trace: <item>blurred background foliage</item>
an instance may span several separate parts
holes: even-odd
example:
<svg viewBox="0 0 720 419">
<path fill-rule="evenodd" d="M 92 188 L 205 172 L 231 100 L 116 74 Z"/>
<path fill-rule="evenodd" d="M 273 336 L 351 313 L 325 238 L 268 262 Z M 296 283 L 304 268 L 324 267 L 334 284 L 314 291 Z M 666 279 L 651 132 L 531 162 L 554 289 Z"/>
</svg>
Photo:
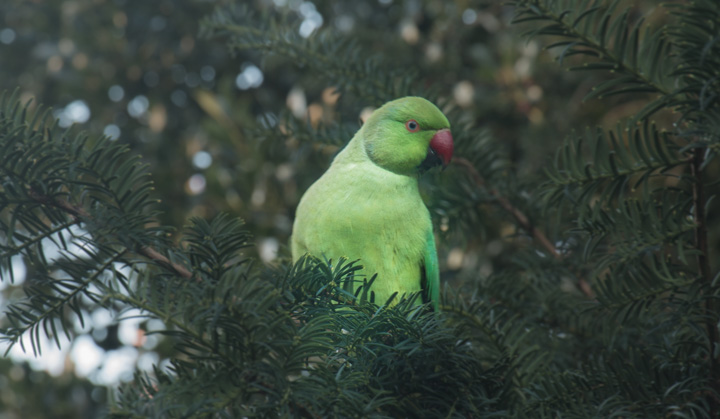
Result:
<svg viewBox="0 0 720 419">
<path fill-rule="evenodd" d="M 257 48 L 228 50 L 225 37 L 201 34 L 200 21 L 226 2 L 202 0 L 6 0 L 0 3 L 0 90 L 18 90 L 22 99 L 52 107 L 62 126 L 104 135 L 129 145 L 149 166 L 161 204 L 161 223 L 180 229 L 192 215 L 209 218 L 226 211 L 245 220 L 257 246 L 246 250 L 268 264 L 288 261 L 287 245 L 296 206 L 304 190 L 325 171 L 333 155 L 349 138 L 365 114 L 385 101 L 347 89 L 341 89 L 312 67 Z M 445 111 L 460 115 L 452 131 L 459 140 L 467 126 L 483 134 L 457 143 L 457 157 L 481 141 L 491 141 L 502 165 L 495 180 L 515 192 L 509 198 L 532 218 L 540 219 L 534 190 L 545 177 L 544 172 L 566 134 L 596 124 L 612 130 L 618 121 L 638 111 L 647 101 L 646 95 L 617 96 L 604 100 L 582 100 L 605 75 L 588 72 L 569 72 L 555 62 L 557 51 L 544 51 L 538 40 L 522 37 L 518 28 L 510 25 L 514 8 L 497 1 L 363 0 L 349 2 L 286 0 L 247 0 L 243 10 L 261 21 L 265 15 L 279 15 L 299 37 L 312 37 L 318 29 L 328 28 L 357 43 L 343 46 L 379 56 L 396 71 L 416 74 L 409 91 L 432 91 Z M 528 249 L 529 241 L 489 189 L 459 189 L 449 184 L 465 176 L 458 166 L 426 177 L 422 184 L 442 236 L 438 244 L 443 277 L 453 289 L 475 292 L 476 280 L 506 269 L 525 254 L 517 249 Z M 33 417 L 91 417 L 97 415 L 107 396 L 75 373 L 75 364 L 68 354 L 62 367 L 52 373 L 32 370 L 23 360 L 3 360 L 0 364 L 0 418 Z M 121 337 L 120 328 L 108 321 L 90 327 L 91 341 L 74 340 L 94 345 L 104 351 L 122 351 L 124 346 L 137 349 L 128 359 L 133 367 L 143 353 L 153 353 L 151 360 L 158 361 L 173 355 L 172 346 L 157 338 L 149 345 L 142 333 L 146 323 L 137 324 L 137 339 Z M 644 15 L 647 25 L 658 26 L 668 18 L 653 1 L 635 1 L 631 7 L 631 20 Z M 3 305 L 17 296 L 23 282 L 2 283 Z M 472 195 L 468 208 L 449 210 L 457 193 Z M 80 374 L 98 385 L 113 385 L 93 370 Z M 314 142 L 312 129 L 300 134 L 306 125 L 328 135 Z M 282 125 L 294 124 L 293 137 L 280 135 Z M 657 114 L 657 124 L 670 126 L 666 114 Z M 132 380 L 132 370 L 113 378 L 122 381 Z M 22 266 L 29 277 L 33 266 Z"/>
</svg>

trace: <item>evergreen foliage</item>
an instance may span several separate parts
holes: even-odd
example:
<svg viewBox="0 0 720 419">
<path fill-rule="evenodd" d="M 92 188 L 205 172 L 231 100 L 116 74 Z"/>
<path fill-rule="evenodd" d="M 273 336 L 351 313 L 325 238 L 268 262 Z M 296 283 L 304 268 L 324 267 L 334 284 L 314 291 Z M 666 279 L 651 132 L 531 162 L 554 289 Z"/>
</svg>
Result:
<svg viewBox="0 0 720 419">
<path fill-rule="evenodd" d="M 204 37 L 221 38 L 231 50 L 264 54 L 335 84 L 345 99 L 376 106 L 399 95 L 421 95 L 446 107 L 457 145 L 455 167 L 423 184 L 437 227 L 447 238 L 491 229 L 489 219 L 502 219 L 515 225 L 514 245 L 501 257 L 502 267 L 488 275 L 462 270 L 444 290 L 442 309 L 437 313 L 409 298 L 389 307 L 366 302 L 366 289 L 376 278 L 366 278 L 355 296 L 345 290 L 359 268 L 356 260 L 323 261 L 307 256 L 293 265 L 261 266 L 248 255 L 251 235 L 235 215 L 191 218 L 178 245 L 170 239 L 171 230 L 158 222 L 157 197 L 147 167 L 121 143 L 60 128 L 46 110 L 32 110 L 14 94 L 0 99 L 0 279 L 13 282 L 11 260 L 18 255 L 33 266 L 31 281 L 25 287 L 26 298 L 8 306 L 2 340 L 40 354 L 40 335 L 72 337 L 71 321 L 83 322 L 87 307 L 104 306 L 120 313 L 134 310 L 164 323 L 161 333 L 174 343 L 176 352 L 168 368 L 140 374 L 114 392 L 108 411 L 112 417 L 712 417 L 720 416 L 720 358 L 716 232 L 717 155 L 720 127 L 720 3 L 710 0 L 661 6 L 668 14 L 650 24 L 624 2 L 596 0 L 514 0 L 515 20 L 534 38 L 547 38 L 561 65 L 602 75 L 585 100 L 641 99 L 643 103 L 630 118 L 615 121 L 616 129 L 597 127 L 569 135 L 539 180 L 512 165 L 509 150 L 424 82 L 432 78 L 428 69 L 412 67 L 412 57 L 373 54 L 369 45 L 380 38 L 352 39 L 328 25 L 304 39 L 293 16 L 269 10 L 257 13 L 244 6 L 221 6 L 201 23 Z M 307 124 L 288 114 L 265 119 L 245 132 L 273 149 L 293 141 L 340 146 L 358 126 L 344 114 L 322 125 Z M 59 248 L 58 256 L 47 257 L 50 246 Z"/>
</svg>

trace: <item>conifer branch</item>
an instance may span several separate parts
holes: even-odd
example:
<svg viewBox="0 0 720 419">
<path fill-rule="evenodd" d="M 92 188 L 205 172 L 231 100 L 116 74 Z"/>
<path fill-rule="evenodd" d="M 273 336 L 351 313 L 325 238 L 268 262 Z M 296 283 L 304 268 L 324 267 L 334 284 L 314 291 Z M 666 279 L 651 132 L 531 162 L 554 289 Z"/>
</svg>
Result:
<svg viewBox="0 0 720 419">
<path fill-rule="evenodd" d="M 496 188 L 488 187 L 479 173 L 467 159 L 461 157 L 453 159 L 453 162 L 462 166 L 468 171 L 478 187 L 487 190 L 496 200 L 501 207 L 513 216 L 520 226 L 525 230 L 549 253 L 558 260 L 562 259 L 561 255 L 543 232 L 535 227 L 526 215 L 511 203 L 508 199 L 501 195 Z"/>
<path fill-rule="evenodd" d="M 66 200 L 55 198 L 42 194 L 31 188 L 29 189 L 28 196 L 40 204 L 58 208 L 69 214 L 74 220 L 73 224 L 79 224 L 85 220 L 92 220 L 92 216 L 82 206 L 73 205 Z M 150 246 L 140 246 L 135 252 L 173 271 L 180 276 L 190 280 L 194 276 L 188 269 L 181 265 L 171 261 L 165 256 Z"/>
<path fill-rule="evenodd" d="M 155 216 L 151 175 L 126 144 L 74 135 L 48 119 L 53 112 L 32 113 L 15 98 L 0 99 L 0 263 L 3 274 L 22 256 L 35 265 L 28 271 L 24 301 L 7 306 L 8 328 L 0 328 L 0 341 L 28 337 L 35 348 L 43 331 L 48 338 L 74 334 L 70 317 L 80 318 L 97 307 L 123 307 L 165 322 L 157 331 L 176 345 L 167 370 L 159 363 L 152 372 L 137 372 L 134 385 L 122 387 L 108 410 L 112 416 L 403 417 L 720 417 L 720 332 L 717 328 L 719 288 L 712 272 L 717 228 L 711 196 L 719 189 L 713 164 L 719 144 L 720 6 L 717 0 L 676 1 L 662 19 L 635 19 L 645 3 L 610 0 L 514 0 L 518 20 L 539 22 L 532 36 L 551 36 L 560 62 L 576 55 L 573 69 L 600 70 L 600 79 L 584 100 L 620 94 L 647 105 L 613 133 L 600 128 L 567 139 L 545 171 L 548 181 L 539 187 L 538 177 L 506 180 L 513 160 L 498 145 L 471 128 L 488 103 L 488 95 L 475 94 L 473 107 L 457 107 L 446 113 L 457 131 L 459 180 L 440 191 L 432 209 L 450 220 L 452 232 L 472 225 L 497 239 L 494 218 L 508 219 L 524 242 L 480 257 L 494 273 L 461 272 L 455 301 L 447 301 L 441 313 L 425 313 L 408 298 L 379 309 L 365 298 L 371 280 L 361 277 L 357 261 L 300 260 L 291 267 L 251 268 L 242 251 L 250 235 L 234 217 L 193 218 L 178 245 L 173 244 Z M 288 82 L 303 88 L 313 102 L 319 89 L 332 84 L 365 104 L 376 104 L 401 95 L 445 89 L 486 58 L 471 51 L 478 25 L 448 25 L 460 16 L 419 5 L 413 17 L 396 7 L 367 1 L 364 15 L 330 2 L 310 2 L 268 3 L 258 11 L 238 0 L 230 0 L 202 25 L 206 35 L 222 37 L 244 59 L 270 55 L 258 103 L 282 106 Z M 291 137 L 300 154 L 317 143 L 339 146 L 355 132 L 353 124 L 325 126 L 270 112 L 254 131 L 262 149 Z M 410 44 L 385 29 L 414 22 L 419 38 Z M 647 115 L 680 115 L 670 133 L 654 127 Z M 325 19 L 308 37 L 297 30 L 311 10 Z M 430 42 L 439 44 L 450 59 L 417 61 Z M 332 105 L 323 101 L 323 121 L 342 116 L 351 100 Z M 249 128 L 260 108 L 237 111 Z M 562 229 L 572 238 L 571 252 L 557 240 Z M 355 280 L 366 289 L 353 297 L 347 290 Z M 297 186 L 309 181 L 309 173 L 297 169 Z M 562 293 L 570 275 L 579 291 Z M 221 95 L 229 87 L 222 82 L 213 85 Z M 214 59 L 220 77 L 229 70 Z M 521 190 L 532 191 L 532 200 L 522 200 Z M 466 58 L 445 47 L 471 52 Z M 563 216 L 547 220 L 539 218 L 553 212 Z M 547 89 L 553 99 L 563 90 Z M 491 200 L 493 217 L 484 216 Z M 353 24 L 339 25 L 348 14 Z M 284 82 L 270 80 L 281 72 Z"/>
<path fill-rule="evenodd" d="M 702 169 L 705 158 L 705 148 L 699 147 L 692 150 L 693 157 L 690 167 L 694 182 L 692 183 L 694 219 L 696 224 L 695 233 L 695 244 L 698 251 L 697 259 L 700 281 L 707 286 L 711 287 L 712 279 L 708 258 L 708 236 L 707 219 L 705 211 L 706 200 L 703 182 L 704 178 Z M 715 300 L 712 296 L 708 296 L 705 301 L 705 309 L 706 327 L 708 335 L 710 366 L 709 377 L 710 385 L 716 392 L 710 396 L 711 416 L 716 418 L 720 412 L 720 363 L 720 359 L 715 355 L 720 344 L 718 332 L 718 315 Z"/>
<path fill-rule="evenodd" d="M 536 242 L 558 261 L 562 261 L 564 257 L 546 236 L 543 231 L 536 227 L 524 213 L 510 202 L 506 197 L 502 196 L 496 188 L 488 187 L 486 183 L 475 167 L 466 159 L 461 157 L 453 159 L 454 162 L 464 167 L 469 173 L 478 187 L 487 191 L 493 196 L 501 207 L 511 215 L 517 221 L 518 225 L 531 235 Z M 579 290 L 589 298 L 594 298 L 595 295 L 589 283 L 584 278 L 578 278 L 577 286 Z"/>
<path fill-rule="evenodd" d="M 597 57 L 597 61 L 604 64 L 586 63 L 571 70 L 588 69 L 608 70 L 619 75 L 626 74 L 628 78 L 617 77 L 623 83 L 613 83 L 612 87 L 618 90 L 609 90 L 610 86 L 597 87 L 598 91 L 602 91 L 606 94 L 641 91 L 658 93 L 666 98 L 672 97 L 675 93 L 652 76 L 663 75 L 655 68 L 660 61 L 664 46 L 662 38 L 655 38 L 640 43 L 639 24 L 633 29 L 628 29 L 628 9 L 624 10 L 619 17 L 612 17 L 620 2 L 615 2 L 610 5 L 595 5 L 595 2 L 586 2 L 580 7 L 572 2 L 545 2 L 537 0 L 522 0 L 514 2 L 518 10 L 514 23 L 537 20 L 544 20 L 552 23 L 533 31 L 528 32 L 529 36 L 546 35 L 558 36 L 574 40 L 553 43 L 547 48 L 564 47 L 560 60 L 567 56 L 579 54 Z M 649 71 L 645 71 L 639 64 L 639 57 L 642 53 L 639 46 L 643 44 L 652 44 L 654 56 Z M 597 23 L 594 34 L 587 25 L 583 31 L 580 26 L 586 24 L 592 26 L 588 22 Z M 628 85 L 634 83 L 642 87 L 617 88 L 621 84 Z M 668 99 L 660 99 L 661 103 L 666 104 Z M 574 15 L 575 19 L 568 21 Z M 560 11 L 563 6 L 567 7 Z"/>
<path fill-rule="evenodd" d="M 33 237 L 25 237 L 22 239 L 23 241 L 20 245 L 11 247 L 10 249 L 14 254 L 18 254 L 34 245 L 42 242 L 42 240 L 53 235 L 54 234 L 59 233 L 79 223 L 75 219 L 66 223 L 59 224 L 54 228 L 48 230 L 45 235 L 40 235 Z"/>
<path fill-rule="evenodd" d="M 53 316 L 62 311 L 71 301 L 79 296 L 88 286 L 94 282 L 108 269 L 116 262 L 122 259 L 126 250 L 124 248 L 108 259 L 100 266 L 96 269 L 94 273 L 83 280 L 69 292 L 44 307 L 41 313 L 30 322 L 28 322 L 22 327 L 12 327 L 9 332 L 3 333 L 8 337 L 3 337 L 12 343 L 8 347 L 4 355 L 5 357 L 15 343 L 19 342 L 23 351 L 25 351 L 25 345 L 22 338 L 25 333 L 39 327 L 40 324 L 53 321 Z M 34 355 L 37 356 L 41 354 L 40 340 L 31 336 L 31 343 Z M 58 348 L 60 348 L 60 343 L 58 334 L 54 332 L 53 336 Z M 70 337 L 69 333 L 65 328 L 65 333 L 68 338 Z M 17 318 L 18 313 L 11 311 Z"/>
<path fill-rule="evenodd" d="M 412 87 L 417 79 L 417 72 L 412 68 L 402 68 L 386 64 L 380 56 L 361 54 L 362 48 L 352 38 L 348 38 L 327 27 L 321 29 L 307 38 L 301 38 L 295 26 L 287 17 L 275 18 L 268 16 L 257 16 L 245 8 L 219 8 L 214 15 L 203 20 L 201 25 L 203 37 L 229 36 L 226 44 L 232 51 L 251 50 L 282 56 L 290 60 L 295 64 L 306 67 L 330 81 L 338 91 L 349 91 L 375 105 L 379 105 L 391 99 L 412 94 L 418 94 L 417 89 Z"/>
<path fill-rule="evenodd" d="M 182 265 L 171 261 L 165 256 L 153 248 L 149 246 L 143 246 L 137 250 L 138 253 L 153 261 L 158 263 L 163 266 L 172 270 L 177 274 L 182 277 L 190 280 L 193 276 L 192 272 L 190 271 Z M 199 281 L 202 279 L 198 278 L 196 279 Z"/>
<path fill-rule="evenodd" d="M 443 313 L 452 313 L 463 318 L 471 324 L 476 327 L 489 337 L 493 344 L 499 352 L 504 352 L 507 348 L 503 345 L 500 337 L 496 330 L 493 329 L 491 324 L 488 324 L 485 319 L 480 318 L 477 314 L 471 312 L 457 305 L 441 305 L 440 308 Z"/>
<path fill-rule="evenodd" d="M 239 36 L 250 35 L 257 38 L 258 42 L 236 41 L 227 44 L 232 48 L 240 50 L 242 49 L 262 51 L 285 56 L 295 61 L 296 64 L 309 65 L 322 72 L 325 76 L 337 78 L 339 76 L 357 80 L 363 80 L 380 92 L 384 92 L 386 87 L 379 78 L 369 77 L 367 73 L 359 71 L 356 67 L 348 66 L 343 62 L 340 66 L 336 59 L 332 59 L 316 50 L 291 42 L 280 34 L 269 31 L 262 31 L 251 27 L 232 24 L 216 25 L 214 29 L 224 30 Z M 354 87 L 354 93 L 361 95 L 366 93 L 365 89 Z M 383 98 L 374 98 L 378 100 L 383 100 Z"/>
</svg>

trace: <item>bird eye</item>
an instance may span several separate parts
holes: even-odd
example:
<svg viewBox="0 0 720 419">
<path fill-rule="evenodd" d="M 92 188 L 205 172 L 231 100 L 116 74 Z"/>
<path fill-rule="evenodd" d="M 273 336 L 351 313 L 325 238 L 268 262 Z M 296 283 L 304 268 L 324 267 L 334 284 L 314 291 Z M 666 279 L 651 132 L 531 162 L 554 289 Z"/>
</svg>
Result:
<svg viewBox="0 0 720 419">
<path fill-rule="evenodd" d="M 410 132 L 418 132 L 420 127 L 417 121 L 410 119 L 412 120 L 408 120 L 405 125 L 407 130 Z"/>
</svg>

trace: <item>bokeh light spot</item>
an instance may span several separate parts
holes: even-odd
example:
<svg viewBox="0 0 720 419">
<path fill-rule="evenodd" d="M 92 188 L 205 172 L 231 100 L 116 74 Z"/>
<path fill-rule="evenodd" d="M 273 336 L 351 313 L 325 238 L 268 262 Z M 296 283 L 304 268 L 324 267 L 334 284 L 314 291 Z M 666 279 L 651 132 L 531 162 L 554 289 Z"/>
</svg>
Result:
<svg viewBox="0 0 720 419">
<path fill-rule="evenodd" d="M 182 90 L 178 89 L 174 91 L 173 92 L 170 98 L 174 105 L 179 106 L 177 107 L 182 107 L 186 106 L 187 102 L 187 94 Z"/>
<path fill-rule="evenodd" d="M 201 174 L 193 174 L 188 180 L 186 184 L 186 188 L 188 192 L 193 195 L 196 195 L 201 193 L 205 190 L 206 186 L 206 181 L 205 177 Z"/>
<path fill-rule="evenodd" d="M 54 55 L 47 60 L 47 68 L 49 72 L 57 72 L 61 70 L 63 66 L 63 62 L 62 58 L 58 55 Z"/>
<path fill-rule="evenodd" d="M 65 129 L 75 123 L 84 123 L 88 121 L 91 115 L 90 110 L 85 101 L 81 100 L 76 100 L 71 102 L 63 109 L 58 112 L 56 116 L 59 120 L 58 124 Z"/>
<path fill-rule="evenodd" d="M 118 102 L 124 98 L 124 94 L 125 94 L 124 90 L 121 86 L 117 85 L 112 85 L 108 90 L 108 96 L 112 102 Z"/>
<path fill-rule="evenodd" d="M 477 18 L 477 13 L 475 10 L 471 9 L 467 9 L 463 11 L 462 16 L 462 20 L 464 24 L 469 25 L 470 25 L 476 22 Z"/>
<path fill-rule="evenodd" d="M 237 87 L 242 90 L 246 90 L 252 88 L 259 87 L 262 83 L 264 79 L 263 73 L 256 65 L 251 64 L 246 66 L 242 72 L 237 76 L 235 82 Z"/>
<path fill-rule="evenodd" d="M 75 366 L 75 371 L 78 376 L 85 377 L 97 369 L 102 363 L 104 356 L 104 352 L 94 341 L 89 335 L 81 335 L 76 338 L 71 351 L 70 356 Z"/>
<path fill-rule="evenodd" d="M 303 89 L 297 86 L 292 88 L 288 94 L 286 101 L 286 104 L 296 118 L 304 118 L 306 114 L 307 108 L 307 103 L 306 96 Z"/>
<path fill-rule="evenodd" d="M 150 23 L 150 28 L 154 31 L 159 31 L 163 30 L 166 26 L 167 22 L 166 18 L 162 16 L 155 16 L 151 18 Z"/>
<path fill-rule="evenodd" d="M 97 383 L 108 384 L 116 383 L 121 380 L 126 382 L 132 379 L 136 361 L 138 357 L 138 350 L 131 347 L 124 347 L 117 350 L 107 352 L 101 369 L 98 373 L 97 379 Z"/>
<path fill-rule="evenodd" d="M 14 30 L 9 28 L 6 28 L 1 31 L 0 32 L 0 41 L 4 44 L 10 44 L 15 41 L 16 37 L 16 34 Z"/>
<path fill-rule="evenodd" d="M 111 140 L 116 140 L 120 137 L 121 131 L 119 127 L 117 125 L 113 124 L 107 124 L 103 130 L 103 134 L 109 138 Z"/>
<path fill-rule="evenodd" d="M 355 22 L 354 17 L 347 15 L 343 15 L 336 17 L 334 23 L 337 29 L 345 33 L 349 33 L 353 29 Z"/>
<path fill-rule="evenodd" d="M 259 255 L 262 260 L 267 263 L 271 262 L 277 258 L 277 254 L 279 247 L 279 242 L 276 238 L 272 237 L 267 237 L 260 240 L 259 245 Z"/>
<path fill-rule="evenodd" d="M 316 9 L 315 5 L 311 2 L 305 1 L 300 6 L 298 10 L 304 19 L 299 28 L 299 32 L 302 37 L 308 37 L 317 29 L 323 25 L 323 17 Z"/>
<path fill-rule="evenodd" d="M 207 82 L 211 81 L 215 78 L 216 72 L 214 68 L 212 66 L 206 65 L 201 68 L 200 75 L 202 79 L 202 80 Z"/>
<path fill-rule="evenodd" d="M 199 151 L 194 154 L 192 161 L 195 166 L 200 169 L 207 169 L 211 165 L 213 160 L 211 154 L 205 151 Z"/>
<path fill-rule="evenodd" d="M 144 115 L 147 111 L 149 107 L 149 101 L 147 97 L 143 95 L 138 95 L 129 102 L 127 106 L 127 111 L 129 115 L 135 118 L 138 118 Z"/>
<path fill-rule="evenodd" d="M 453 97 L 458 105 L 465 107 L 470 106 L 473 102 L 475 94 L 475 90 L 473 84 L 466 80 L 458 82 L 453 89 Z"/>
</svg>

